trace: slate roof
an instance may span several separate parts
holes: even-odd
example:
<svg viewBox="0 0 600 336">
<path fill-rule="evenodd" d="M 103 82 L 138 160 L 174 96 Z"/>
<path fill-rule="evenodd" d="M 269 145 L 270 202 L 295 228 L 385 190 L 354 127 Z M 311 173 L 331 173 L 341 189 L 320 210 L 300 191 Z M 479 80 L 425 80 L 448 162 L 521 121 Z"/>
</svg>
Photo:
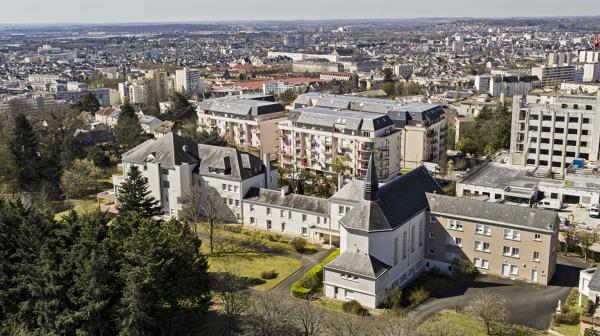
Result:
<svg viewBox="0 0 600 336">
<path fill-rule="evenodd" d="M 352 180 L 346 184 L 331 197 L 329 198 L 332 200 L 336 200 L 356 203 L 360 201 L 363 197 L 364 189 L 364 182 L 360 180 Z"/>
<path fill-rule="evenodd" d="M 360 203 L 354 207 L 339 221 L 345 228 L 369 232 L 376 231 L 386 231 L 395 229 L 429 207 L 426 194 L 434 192 L 442 195 L 443 192 L 440 186 L 436 181 L 429 173 L 425 167 L 421 166 L 401 176 L 400 176 L 380 187 L 377 193 L 377 198 L 374 202 L 362 199 L 363 192 L 360 192 L 361 198 Z"/>
<path fill-rule="evenodd" d="M 199 108 L 206 111 L 221 113 L 229 113 L 242 116 L 256 116 L 271 113 L 277 113 L 285 111 L 283 107 L 280 103 L 274 101 L 274 97 L 266 95 L 239 95 L 237 96 L 229 96 L 204 100 L 199 104 Z"/>
<path fill-rule="evenodd" d="M 283 196 L 281 191 L 252 187 L 245 196 L 244 201 L 254 202 L 262 204 L 288 208 L 325 215 L 329 215 L 329 201 L 326 199 L 289 193 Z"/>
<path fill-rule="evenodd" d="M 589 289 L 596 291 L 600 291 L 600 265 L 599 265 L 594 272 L 594 273 L 592 276 L 588 285 Z"/>
<path fill-rule="evenodd" d="M 499 203 L 482 201 L 473 199 L 452 197 L 438 194 L 433 194 L 429 193 L 426 195 L 431 213 L 440 214 L 453 215 L 481 220 L 489 221 L 517 226 L 553 231 L 554 226 L 559 220 L 558 215 L 554 211 L 524 207 L 518 207 Z"/>
<path fill-rule="evenodd" d="M 336 125 L 344 125 L 346 130 L 356 130 L 375 131 L 393 125 L 391 119 L 386 115 L 345 110 L 338 110 L 330 108 L 316 107 L 310 107 L 306 108 L 301 108 L 292 110 L 289 115 L 289 119 L 300 124 L 323 126 L 332 128 Z"/>
<path fill-rule="evenodd" d="M 233 180 L 244 180 L 262 173 L 265 169 L 262 160 L 248 153 L 239 151 L 235 148 L 223 147 L 200 144 L 171 132 L 159 138 L 146 141 L 127 152 L 123 156 L 123 161 L 139 164 L 144 164 L 148 162 L 159 163 L 162 167 L 171 168 L 184 164 L 199 164 L 197 170 L 201 175 L 210 176 Z"/>
<path fill-rule="evenodd" d="M 369 254 L 358 250 L 356 247 L 350 247 L 329 263 L 324 268 L 363 276 L 375 279 L 382 275 L 386 271 L 392 267 L 388 265 Z"/>
</svg>

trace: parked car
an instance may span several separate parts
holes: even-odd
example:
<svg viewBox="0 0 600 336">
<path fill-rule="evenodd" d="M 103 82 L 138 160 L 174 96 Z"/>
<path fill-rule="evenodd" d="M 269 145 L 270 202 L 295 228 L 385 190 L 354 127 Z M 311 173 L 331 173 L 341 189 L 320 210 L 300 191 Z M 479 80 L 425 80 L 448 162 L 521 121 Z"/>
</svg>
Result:
<svg viewBox="0 0 600 336">
<path fill-rule="evenodd" d="M 538 208 L 543 209 L 559 211 L 562 209 L 562 202 L 557 199 L 553 199 L 547 198 L 542 200 L 537 203 Z"/>
<path fill-rule="evenodd" d="M 597 204 L 595 204 L 591 206 L 589 210 L 589 216 L 592 217 L 596 218 L 600 217 L 600 206 Z"/>
<path fill-rule="evenodd" d="M 423 162 L 422 164 L 431 174 L 435 174 L 440 172 L 441 171 L 441 167 L 437 163 Z"/>
</svg>

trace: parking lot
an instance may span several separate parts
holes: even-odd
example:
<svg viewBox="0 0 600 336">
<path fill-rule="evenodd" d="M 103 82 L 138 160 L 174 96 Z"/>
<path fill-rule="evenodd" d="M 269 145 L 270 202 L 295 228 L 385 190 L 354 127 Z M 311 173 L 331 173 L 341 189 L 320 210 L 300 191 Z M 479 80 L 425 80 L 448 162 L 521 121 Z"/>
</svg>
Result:
<svg viewBox="0 0 600 336">
<path fill-rule="evenodd" d="M 559 214 L 560 217 L 569 219 L 571 221 L 576 224 L 584 224 L 589 226 L 593 229 L 600 229 L 600 218 L 593 218 L 589 216 L 589 209 L 580 207 L 575 204 L 565 204 L 563 210 Z"/>
</svg>

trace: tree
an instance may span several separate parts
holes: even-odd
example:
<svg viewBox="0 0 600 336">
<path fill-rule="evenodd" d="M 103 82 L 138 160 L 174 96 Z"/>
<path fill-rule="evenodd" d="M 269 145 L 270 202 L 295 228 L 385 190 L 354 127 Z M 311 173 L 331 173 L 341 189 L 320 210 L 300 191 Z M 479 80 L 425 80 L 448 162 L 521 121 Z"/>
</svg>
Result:
<svg viewBox="0 0 600 336">
<path fill-rule="evenodd" d="M 133 107 L 129 101 L 130 100 L 125 100 L 125 101 L 121 106 L 121 112 L 118 117 L 119 119 L 124 118 L 135 118 L 136 116 L 134 107 Z"/>
<path fill-rule="evenodd" d="M 141 143 L 147 138 L 143 135 L 143 131 L 136 116 L 130 117 L 122 113 L 119 116 L 117 123 L 113 130 L 115 137 L 116 142 L 122 149 L 126 151 L 133 148 Z"/>
<path fill-rule="evenodd" d="M 566 230 L 560 232 L 563 237 L 565 250 L 564 251 L 564 256 L 567 256 L 570 249 L 572 249 L 573 245 L 575 245 L 576 239 L 576 230 L 572 227 L 571 227 Z"/>
<path fill-rule="evenodd" d="M 464 153 L 476 154 L 479 151 L 477 142 L 471 138 L 469 137 L 461 137 L 456 147 L 457 149 L 458 150 Z"/>
<path fill-rule="evenodd" d="M 16 181 L 21 190 L 32 191 L 34 187 L 39 185 L 41 178 L 40 172 L 43 167 L 40 167 L 40 163 L 38 143 L 37 137 L 31 125 L 24 114 L 18 114 L 15 119 L 12 133 L 9 140 L 11 152 L 14 159 L 15 166 L 18 167 L 17 172 Z"/>
<path fill-rule="evenodd" d="M 507 302 L 505 297 L 497 293 L 485 292 L 481 292 L 469 303 L 465 309 L 465 313 L 470 316 L 481 319 L 484 323 L 487 331 L 487 335 L 491 335 L 491 329 L 494 324 L 505 322 L 507 317 Z"/>
<path fill-rule="evenodd" d="M 373 329 L 377 330 L 377 335 L 384 336 L 419 336 L 419 333 L 417 331 L 418 324 L 413 316 L 409 314 L 404 314 L 406 315 L 392 316 L 391 317 L 385 316 L 376 318 L 373 324 L 376 327 Z"/>
<path fill-rule="evenodd" d="M 385 82 L 381 87 L 382 91 L 384 91 L 388 96 L 392 96 L 393 95 L 395 90 L 395 86 L 394 83 L 390 82 Z"/>
<path fill-rule="evenodd" d="M 219 306 L 226 321 L 223 325 L 224 331 L 232 332 L 239 330 L 242 315 L 248 311 L 252 304 L 250 300 L 250 295 L 247 290 L 249 282 L 246 278 L 238 276 L 231 269 L 230 265 L 226 265 L 224 270 L 220 270 L 216 273 L 213 273 L 212 288 L 216 302 Z"/>
<path fill-rule="evenodd" d="M 443 320 L 438 317 L 433 317 L 421 325 L 418 330 L 422 336 L 461 336 L 462 332 L 459 328 Z"/>
<path fill-rule="evenodd" d="M 218 225 L 224 222 L 236 220 L 228 206 L 224 203 L 223 199 L 220 195 L 214 188 L 206 186 L 194 186 L 190 192 L 185 195 L 182 201 L 182 205 L 185 218 L 189 220 L 198 220 L 200 217 L 204 222 L 209 238 L 210 254 L 214 253 L 216 231 Z"/>
<path fill-rule="evenodd" d="M 597 232 L 594 231 L 590 232 L 584 231 L 580 231 L 575 233 L 578 238 L 580 247 L 581 247 L 581 251 L 585 261 L 587 262 L 588 251 L 590 246 L 596 242 L 597 238 Z"/>
<path fill-rule="evenodd" d="M 208 287 L 207 260 L 200 252 L 200 242 L 184 223 L 175 220 L 165 223 L 142 219 L 137 228 L 124 242 L 124 257 L 122 269 L 124 287 L 120 307 L 120 335 L 171 335 L 182 334 L 193 317 L 201 315 L 206 311 L 210 298 Z"/>
<path fill-rule="evenodd" d="M 325 323 L 321 311 L 310 302 L 304 301 L 295 305 L 291 315 L 294 321 L 302 336 L 317 336 L 324 335 L 325 331 Z"/>
<path fill-rule="evenodd" d="M 68 199 L 70 198 L 83 196 L 91 189 L 97 192 L 97 182 L 102 176 L 102 171 L 98 168 L 90 161 L 76 159 L 69 168 L 64 171 L 61 181 L 62 186 Z"/>
<path fill-rule="evenodd" d="M 150 191 L 148 189 L 147 179 L 142 176 L 138 166 L 132 165 L 127 174 L 127 178 L 120 188 L 118 198 L 118 207 L 119 213 L 133 212 L 143 218 L 149 218 L 160 215 L 164 212 L 159 202 L 155 198 L 150 195 Z"/>
<path fill-rule="evenodd" d="M 383 80 L 384 83 L 389 83 L 393 82 L 393 70 L 390 68 L 386 68 L 382 70 L 382 73 L 384 77 Z"/>
<path fill-rule="evenodd" d="M 263 293 L 256 293 L 252 299 L 253 303 L 250 309 L 246 325 L 250 332 L 249 334 L 255 336 L 277 336 L 294 335 L 298 334 L 293 326 L 289 322 L 289 318 L 291 309 L 289 305 L 274 293 L 268 292 Z"/>
<path fill-rule="evenodd" d="M 83 99 L 74 104 L 74 108 L 78 111 L 86 111 L 95 114 L 96 111 L 98 111 L 101 105 L 97 98 L 96 98 L 91 92 L 86 95 L 85 95 Z"/>
<path fill-rule="evenodd" d="M 171 98 L 172 104 L 170 108 L 165 112 L 165 116 L 167 119 L 175 122 L 192 119 L 196 117 L 196 111 L 194 107 L 190 103 L 187 97 L 180 93 L 176 92 Z"/>
<path fill-rule="evenodd" d="M 289 89 L 285 91 L 278 95 L 278 100 L 285 105 L 288 105 L 295 101 L 298 96 L 297 90 L 293 89 Z"/>
<path fill-rule="evenodd" d="M 198 130 L 198 126 L 195 120 L 190 120 L 181 127 L 182 135 L 186 138 L 190 139 L 200 144 L 212 145 L 217 146 L 228 146 L 229 144 L 225 138 L 221 136 L 215 128 L 209 132 L 205 130 Z"/>
</svg>

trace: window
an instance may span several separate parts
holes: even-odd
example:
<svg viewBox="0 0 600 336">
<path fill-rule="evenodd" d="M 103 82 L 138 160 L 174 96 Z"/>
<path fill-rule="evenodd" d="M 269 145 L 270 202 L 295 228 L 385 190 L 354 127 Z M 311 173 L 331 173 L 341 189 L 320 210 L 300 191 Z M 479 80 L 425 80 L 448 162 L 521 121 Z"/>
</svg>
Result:
<svg viewBox="0 0 600 336">
<path fill-rule="evenodd" d="M 486 242 L 484 242 L 483 245 L 483 251 L 486 252 L 490 252 L 490 244 Z"/>
<path fill-rule="evenodd" d="M 511 265 L 510 268 L 510 274 L 513 275 L 518 275 L 518 267 L 515 265 Z"/>
<path fill-rule="evenodd" d="M 163 180 L 162 181 L 162 187 L 165 188 L 169 188 L 170 186 L 170 185 L 169 181 Z"/>
<path fill-rule="evenodd" d="M 511 256 L 512 257 L 518 258 L 519 256 L 519 248 L 514 248 L 513 246 Z"/>
<path fill-rule="evenodd" d="M 226 184 L 222 184 L 222 190 L 225 191 L 227 190 L 227 185 Z"/>
<path fill-rule="evenodd" d="M 429 249 L 428 254 L 430 255 L 434 255 L 435 253 L 434 249 Z"/>
<path fill-rule="evenodd" d="M 234 201 L 233 203 L 234 200 L 230 198 L 228 200 L 228 204 L 231 205 L 233 205 Z"/>
<path fill-rule="evenodd" d="M 504 239 L 516 240 L 519 241 L 520 239 L 520 232 L 519 230 L 505 229 L 504 230 Z"/>
<path fill-rule="evenodd" d="M 240 202 L 237 198 L 235 201 L 235 206 L 239 206 Z"/>
<path fill-rule="evenodd" d="M 231 192 L 233 191 L 233 185 L 228 185 L 228 191 Z"/>
<path fill-rule="evenodd" d="M 415 250 L 415 228 L 413 225 L 411 228 L 411 252 L 412 254 Z"/>
<path fill-rule="evenodd" d="M 503 252 L 502 254 L 506 256 L 510 255 L 510 247 L 506 246 L 503 247 Z"/>
<path fill-rule="evenodd" d="M 454 243 L 455 245 L 460 247 L 462 244 L 462 238 L 458 237 L 455 237 L 454 239 Z"/>
<path fill-rule="evenodd" d="M 253 212 L 255 211 L 255 208 L 253 204 L 250 204 L 250 211 Z"/>
<path fill-rule="evenodd" d="M 282 222 L 281 225 L 281 230 L 282 232 L 285 231 L 285 222 Z"/>
<path fill-rule="evenodd" d="M 234 186 L 234 192 L 238 192 L 239 190 L 239 186 L 235 185 L 237 186 Z"/>
<path fill-rule="evenodd" d="M 479 241 L 475 241 L 474 244 L 474 250 L 479 251 L 483 251 L 483 243 Z"/>
<path fill-rule="evenodd" d="M 255 224 L 255 218 L 254 217 L 250 217 L 250 224 Z"/>
<path fill-rule="evenodd" d="M 537 241 L 541 241 L 541 234 L 536 233 L 535 235 L 534 233 L 534 240 Z"/>
<path fill-rule="evenodd" d="M 435 237 L 436 237 L 434 232 L 430 232 L 429 234 L 429 238 L 431 239 L 435 239 Z"/>
<path fill-rule="evenodd" d="M 227 204 L 227 198 L 223 198 L 223 202 L 226 206 Z"/>
<path fill-rule="evenodd" d="M 489 261 L 484 259 L 476 258 L 474 258 L 474 266 L 480 268 L 489 269 Z"/>
<path fill-rule="evenodd" d="M 533 254 L 533 261 L 537 261 L 535 262 L 539 261 L 539 253 L 538 251 L 534 251 Z"/>
<path fill-rule="evenodd" d="M 292 212 L 290 211 L 288 211 L 288 219 L 291 219 L 292 217 Z"/>
<path fill-rule="evenodd" d="M 406 259 L 407 255 L 407 232 L 405 231 L 404 230 L 403 234 L 402 251 L 403 259 Z"/>
<path fill-rule="evenodd" d="M 305 222 L 307 221 L 307 215 L 306 214 L 302 214 L 302 221 Z"/>
<path fill-rule="evenodd" d="M 422 232 L 422 224 L 420 221 L 419 225 L 418 238 L 419 243 L 419 247 L 423 245 Z"/>
<path fill-rule="evenodd" d="M 267 207 L 266 210 L 266 214 L 269 215 L 271 214 L 271 208 Z"/>
<path fill-rule="evenodd" d="M 339 214 L 341 215 L 345 214 L 345 208 L 347 207 L 340 205 L 339 208 Z"/>
<path fill-rule="evenodd" d="M 398 263 L 398 251 L 399 253 L 398 244 L 398 237 L 395 237 L 394 240 L 394 265 L 397 265 Z"/>
<path fill-rule="evenodd" d="M 476 224 L 475 231 L 476 234 L 491 236 L 491 230 L 490 226 L 481 224 Z"/>
<path fill-rule="evenodd" d="M 283 210 L 280 210 L 280 217 L 282 217 L 282 219 L 285 215 L 285 210 L 281 209 Z"/>
<path fill-rule="evenodd" d="M 449 228 L 453 230 L 462 231 L 463 229 L 462 223 L 460 221 L 456 220 L 450 220 L 449 223 Z"/>
<path fill-rule="evenodd" d="M 305 236 L 308 234 L 308 231 L 306 227 L 302 227 L 301 229 L 301 233 L 304 237 Z"/>
<path fill-rule="evenodd" d="M 436 222 L 436 217 L 434 216 L 430 216 L 430 220 L 429 218 L 431 224 L 435 224 Z"/>
<path fill-rule="evenodd" d="M 267 220 L 267 230 L 271 230 L 272 226 L 272 224 L 271 220 Z"/>
</svg>

